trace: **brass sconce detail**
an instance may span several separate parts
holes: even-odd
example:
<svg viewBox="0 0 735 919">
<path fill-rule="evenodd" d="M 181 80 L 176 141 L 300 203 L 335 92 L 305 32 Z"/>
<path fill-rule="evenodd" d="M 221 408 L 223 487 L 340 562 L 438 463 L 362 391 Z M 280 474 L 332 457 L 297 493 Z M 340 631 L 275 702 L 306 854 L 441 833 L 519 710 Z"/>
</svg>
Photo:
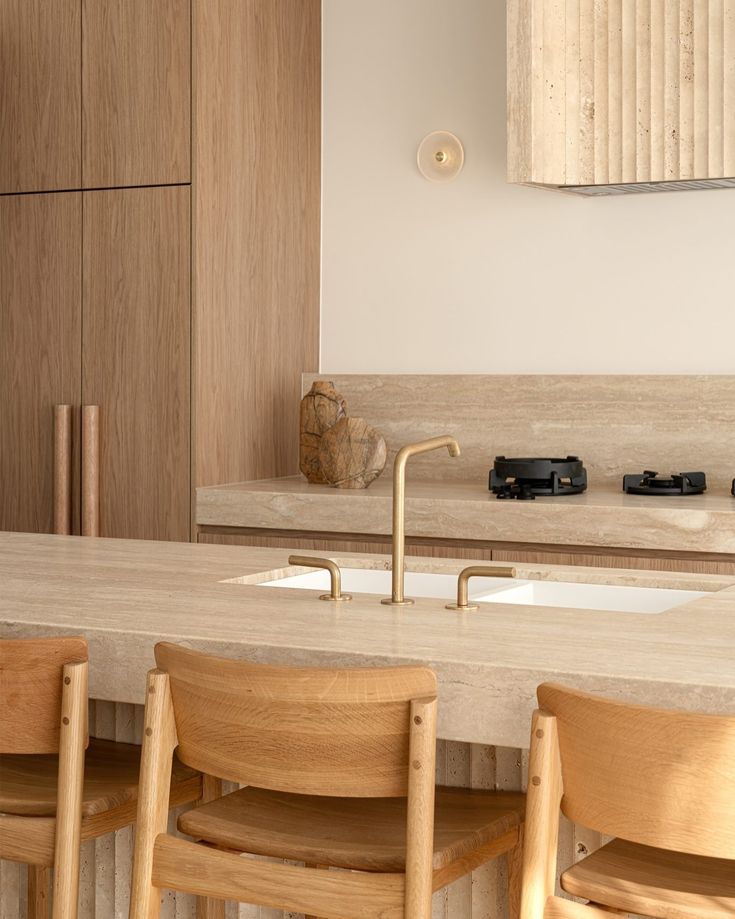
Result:
<svg viewBox="0 0 735 919">
<path fill-rule="evenodd" d="M 462 170 L 464 163 L 464 150 L 461 141 L 453 134 L 447 131 L 436 131 L 426 136 L 422 141 L 418 149 L 417 164 L 420 172 L 427 179 L 434 182 L 448 181 L 454 179 Z"/>
</svg>

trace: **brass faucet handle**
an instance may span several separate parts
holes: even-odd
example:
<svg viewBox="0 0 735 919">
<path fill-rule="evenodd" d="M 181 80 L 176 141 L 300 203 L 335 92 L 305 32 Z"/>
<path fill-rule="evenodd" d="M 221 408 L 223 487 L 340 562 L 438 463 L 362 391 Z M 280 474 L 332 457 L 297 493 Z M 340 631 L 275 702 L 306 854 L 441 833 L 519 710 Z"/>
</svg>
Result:
<svg viewBox="0 0 735 919">
<path fill-rule="evenodd" d="M 339 567 L 335 562 L 330 559 L 315 557 L 291 555 L 288 560 L 289 565 L 296 565 L 325 570 L 329 571 L 331 588 L 329 594 L 320 595 L 319 599 L 326 601 L 348 601 L 352 600 L 352 595 L 348 594 L 343 594 L 341 590 L 341 572 Z"/>
<path fill-rule="evenodd" d="M 501 566 L 469 566 L 460 573 L 458 580 L 457 602 L 453 604 L 447 604 L 445 608 L 455 611 L 476 611 L 480 607 L 476 604 L 470 604 L 468 596 L 469 590 L 469 580 L 473 577 L 508 578 L 514 578 L 518 575 L 515 567 Z"/>
</svg>

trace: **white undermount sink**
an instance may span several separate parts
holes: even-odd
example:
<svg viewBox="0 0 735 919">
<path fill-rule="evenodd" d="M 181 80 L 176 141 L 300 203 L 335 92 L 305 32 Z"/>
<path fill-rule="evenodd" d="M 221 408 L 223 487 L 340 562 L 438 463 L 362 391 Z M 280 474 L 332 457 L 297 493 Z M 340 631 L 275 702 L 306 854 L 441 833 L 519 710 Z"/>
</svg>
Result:
<svg viewBox="0 0 735 919">
<path fill-rule="evenodd" d="M 469 599 L 477 603 L 496 603 L 638 613 L 658 614 L 705 596 L 706 592 L 665 588 L 628 586 L 542 580 L 475 578 L 470 581 Z M 434 598 L 446 601 L 456 599 L 457 577 L 449 574 L 405 572 L 405 596 L 415 598 Z M 391 572 L 384 570 L 353 568 L 342 568 L 342 590 L 347 593 L 389 596 L 391 592 Z M 314 570 L 261 583 L 259 586 L 328 592 L 330 587 L 329 573 L 323 570 Z"/>
</svg>

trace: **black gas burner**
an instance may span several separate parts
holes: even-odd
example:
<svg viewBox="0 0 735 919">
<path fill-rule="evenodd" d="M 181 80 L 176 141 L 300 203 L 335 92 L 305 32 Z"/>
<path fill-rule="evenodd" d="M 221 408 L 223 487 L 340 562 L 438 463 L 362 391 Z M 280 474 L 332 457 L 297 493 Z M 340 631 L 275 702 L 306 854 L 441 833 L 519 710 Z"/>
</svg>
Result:
<svg viewBox="0 0 735 919">
<path fill-rule="evenodd" d="M 509 458 L 497 456 L 489 477 L 489 489 L 500 499 L 534 500 L 538 496 L 558 496 L 579 494 L 587 488 L 587 474 L 582 462 L 577 456 L 569 456 L 564 459 L 558 458 Z"/>
<path fill-rule="evenodd" d="M 659 477 L 657 472 L 647 470 L 641 475 L 624 475 L 623 489 L 627 494 L 644 495 L 671 496 L 692 495 L 702 494 L 706 489 L 706 477 L 704 472 L 690 472 L 674 474 L 668 477 Z"/>
</svg>

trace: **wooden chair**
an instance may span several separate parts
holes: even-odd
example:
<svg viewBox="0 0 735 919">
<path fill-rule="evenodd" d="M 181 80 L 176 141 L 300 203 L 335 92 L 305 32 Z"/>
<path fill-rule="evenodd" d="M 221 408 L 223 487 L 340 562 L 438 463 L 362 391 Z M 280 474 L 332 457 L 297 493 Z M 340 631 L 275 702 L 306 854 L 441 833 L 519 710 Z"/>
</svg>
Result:
<svg viewBox="0 0 735 919">
<path fill-rule="evenodd" d="M 87 738 L 87 643 L 81 638 L 58 639 L 0 640 L 0 858 L 28 863 L 28 919 L 41 919 L 47 914 L 50 870 L 53 866 L 53 919 L 74 919 L 77 914 L 80 844 L 133 823 L 136 814 L 140 757 L 139 746 Z M 172 808 L 201 798 L 201 776 L 178 762 L 173 767 L 169 800 Z"/>
<path fill-rule="evenodd" d="M 167 888 L 335 919 L 429 919 L 432 892 L 505 852 L 518 874 L 524 795 L 435 787 L 436 680 L 432 671 L 421 667 L 336 670 L 276 667 L 212 657 L 170 644 L 155 647 L 159 669 L 149 674 L 130 919 L 154 919 L 159 915 L 160 889 Z M 196 842 L 167 836 L 168 781 L 174 749 L 183 762 L 206 773 L 248 786 L 182 815 L 178 827 Z M 244 853 L 302 862 L 304 866 L 240 857 Z"/>
<path fill-rule="evenodd" d="M 735 918 L 735 716 L 717 716 L 648 708 L 597 697 L 549 683 L 538 687 L 539 710 L 534 714 L 532 727 L 521 919 L 609 919 L 610 914 L 651 916 L 657 919 L 729 919 Z M 615 839 L 561 874 L 562 890 L 592 903 L 584 905 L 554 897 L 560 809 L 570 820 Z"/>
</svg>

